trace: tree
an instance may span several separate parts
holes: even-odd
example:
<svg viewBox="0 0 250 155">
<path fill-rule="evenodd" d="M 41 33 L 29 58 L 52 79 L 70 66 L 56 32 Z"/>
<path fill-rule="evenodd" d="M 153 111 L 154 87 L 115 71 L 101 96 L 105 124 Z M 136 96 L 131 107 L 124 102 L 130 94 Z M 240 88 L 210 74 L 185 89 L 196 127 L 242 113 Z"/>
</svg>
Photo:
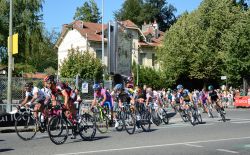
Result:
<svg viewBox="0 0 250 155">
<path fill-rule="evenodd" d="M 223 46 L 222 51 L 224 51 L 221 55 L 223 59 L 224 65 L 222 72 L 225 75 L 227 75 L 229 84 L 234 84 L 235 86 L 239 85 L 242 81 L 242 78 L 245 78 L 250 76 L 250 10 L 247 10 L 249 11 L 240 14 L 238 22 L 237 22 L 233 24 L 231 29 L 227 30 L 227 32 L 223 35 L 222 40 Z"/>
<path fill-rule="evenodd" d="M 118 20 L 125 20 L 129 19 L 133 22 L 138 25 L 142 25 L 144 21 L 148 21 L 153 22 L 155 19 L 159 24 L 159 29 L 163 31 L 164 31 L 170 27 L 176 20 L 174 13 L 176 10 L 176 8 L 170 4 L 167 3 L 166 0 L 126 0 L 123 4 L 121 9 L 115 12 L 114 13 L 115 19 Z"/>
<path fill-rule="evenodd" d="M 35 70 L 42 72 L 46 68 L 50 66 L 57 69 L 57 55 L 54 48 L 54 43 L 51 39 L 52 34 L 47 33 L 42 22 L 42 5 L 44 2 L 44 0 L 37 0 L 19 1 L 15 0 L 17 1 L 13 1 L 13 33 L 19 33 L 19 53 L 14 56 L 15 60 L 15 63 L 19 63 L 22 66 L 22 64 L 29 65 L 35 68 Z M 1 28 L 0 37 L 0 47 L 1 63 L 7 64 L 7 41 L 9 26 L 8 22 L 9 18 L 9 1 L 0 1 L 0 30 Z M 26 70 L 25 67 L 21 67 L 25 73 Z"/>
<path fill-rule="evenodd" d="M 103 71 L 103 67 L 101 61 L 93 56 L 94 55 L 87 51 L 80 51 L 77 49 L 70 49 L 67 58 L 63 61 L 61 66 L 60 67 L 60 73 L 62 77 L 70 78 L 75 77 L 78 73 L 82 79 L 93 79 L 97 81 L 100 81 L 102 78 Z"/>
<path fill-rule="evenodd" d="M 77 7 L 77 8 L 76 12 L 74 16 L 74 20 L 81 20 L 87 22 L 99 23 L 101 18 L 100 15 L 99 10 L 97 6 L 97 5 L 94 0 L 89 0 L 89 2 L 85 2 L 82 7 Z"/>
<path fill-rule="evenodd" d="M 236 28 L 232 30 L 232 26 L 239 22 L 243 13 L 245 13 L 244 9 L 242 9 L 231 0 L 223 0 L 219 1 L 213 0 L 204 0 L 201 4 L 198 9 L 189 14 L 187 13 L 183 14 L 181 18 L 172 26 L 166 34 L 164 39 L 163 46 L 159 48 L 158 56 L 159 60 L 169 79 L 174 83 L 177 81 L 185 81 L 182 79 L 190 79 L 203 80 L 204 84 L 214 81 L 219 80 L 220 76 L 225 74 L 221 71 L 225 70 L 225 60 L 226 55 L 231 56 L 235 59 L 238 59 L 236 55 L 229 54 L 234 51 L 228 47 L 230 46 L 239 47 L 239 43 L 232 40 L 225 45 L 225 40 L 229 41 L 228 38 L 233 38 L 232 34 L 238 36 L 242 33 L 235 34 Z M 250 46 L 245 41 L 244 45 L 244 49 Z M 240 46 L 241 48 L 237 48 L 238 52 L 242 52 L 243 46 Z M 247 36 L 241 35 L 244 39 L 248 40 Z M 244 24 L 246 29 L 247 29 L 247 25 Z M 240 24 L 239 27 L 243 27 Z"/>
<path fill-rule="evenodd" d="M 143 21 L 139 16 L 143 5 L 143 0 L 127 0 L 122 4 L 122 8 L 119 10 L 114 12 L 114 15 L 116 20 L 120 20 L 120 21 L 129 19 L 130 20 L 135 23 L 135 24 L 140 25 L 144 22 Z"/>
</svg>

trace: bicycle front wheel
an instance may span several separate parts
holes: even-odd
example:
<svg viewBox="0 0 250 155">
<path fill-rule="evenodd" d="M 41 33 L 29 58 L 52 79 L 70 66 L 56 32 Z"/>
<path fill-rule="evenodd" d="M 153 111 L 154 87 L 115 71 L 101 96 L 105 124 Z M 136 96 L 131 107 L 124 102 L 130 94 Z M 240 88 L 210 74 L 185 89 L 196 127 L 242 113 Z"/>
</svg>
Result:
<svg viewBox="0 0 250 155">
<path fill-rule="evenodd" d="M 96 128 L 95 124 L 94 119 L 90 114 L 84 114 L 81 116 L 81 120 L 79 124 L 79 134 L 83 140 L 87 140 L 88 141 L 93 140 L 93 139 L 95 136 L 96 132 Z"/>
<path fill-rule="evenodd" d="M 68 128 L 66 120 L 64 119 L 59 115 L 60 116 L 53 116 L 50 120 L 48 124 L 48 134 L 50 138 L 50 139 L 54 144 L 58 145 L 62 144 L 67 140 L 69 131 Z"/>
<path fill-rule="evenodd" d="M 104 113 L 98 112 L 99 113 L 95 113 L 94 116 L 95 123 L 97 130 L 101 133 L 106 133 L 108 130 L 108 123 L 109 119 L 108 118 Z"/>
<path fill-rule="evenodd" d="M 26 140 L 24 141 L 31 140 L 35 136 L 38 129 L 37 128 L 37 123 L 34 117 L 31 113 L 25 113 L 20 115 L 19 115 L 15 122 L 15 130 L 17 134 L 21 139 Z"/>
<path fill-rule="evenodd" d="M 122 121 L 126 131 L 127 131 L 128 134 L 134 134 L 136 126 L 136 122 L 135 115 L 129 112 L 124 112 L 122 116 L 123 116 Z"/>
<path fill-rule="evenodd" d="M 151 116 L 149 112 L 150 111 L 145 110 L 147 111 L 142 112 L 141 119 L 142 120 L 139 120 L 141 126 L 144 132 L 149 132 L 150 130 L 151 124 L 151 119 L 150 121 L 151 117 Z"/>
</svg>

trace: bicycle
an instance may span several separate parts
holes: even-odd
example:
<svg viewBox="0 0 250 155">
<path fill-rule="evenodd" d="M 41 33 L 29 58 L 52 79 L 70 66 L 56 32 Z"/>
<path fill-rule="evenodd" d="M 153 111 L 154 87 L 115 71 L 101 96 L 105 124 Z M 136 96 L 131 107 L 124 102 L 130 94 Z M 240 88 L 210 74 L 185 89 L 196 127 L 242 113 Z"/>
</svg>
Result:
<svg viewBox="0 0 250 155">
<path fill-rule="evenodd" d="M 53 108 L 59 110 L 59 113 L 51 118 L 48 124 L 48 134 L 52 142 L 57 145 L 63 144 L 67 139 L 69 134 L 69 128 L 73 129 L 72 130 L 72 134 L 74 135 L 78 135 L 79 134 L 82 139 L 85 140 L 91 140 L 94 138 L 96 131 L 94 120 L 91 115 L 87 114 L 85 114 L 81 115 L 78 107 L 77 111 L 77 115 L 76 122 L 73 121 L 75 120 L 70 120 L 66 117 L 65 113 L 68 109 L 63 108 L 61 104 L 58 105 Z M 81 103 L 77 103 L 79 108 L 79 104 Z M 90 132 L 88 132 L 89 130 L 90 128 Z M 56 139 L 58 138 L 59 140 Z"/>
<path fill-rule="evenodd" d="M 21 107 L 18 111 L 19 116 L 17 118 L 15 121 L 15 130 L 17 134 L 21 139 L 26 141 L 34 138 L 38 130 L 39 131 L 42 133 L 44 133 L 46 130 L 46 120 L 45 122 L 41 122 L 41 118 L 44 117 L 45 117 L 43 113 L 40 113 L 38 119 L 35 118 L 33 114 L 35 111 L 29 107 L 30 108 Z"/>
<path fill-rule="evenodd" d="M 142 128 L 144 132 L 148 132 L 150 131 L 151 123 L 151 115 L 149 111 L 148 107 L 146 107 L 144 103 L 136 103 L 136 124 L 138 128 L 140 127 Z"/>
<path fill-rule="evenodd" d="M 189 109 L 191 112 L 191 117 L 193 118 L 189 119 L 190 122 L 193 126 L 197 124 L 197 123 L 200 124 L 202 123 L 202 117 L 198 108 L 199 107 L 195 107 L 195 105 L 191 104 L 189 105 Z"/>
<path fill-rule="evenodd" d="M 101 133 L 105 133 L 108 131 L 109 121 L 109 117 L 108 119 L 109 114 L 109 110 L 107 106 L 105 106 L 103 107 L 98 104 L 93 110 L 93 114 L 94 120 L 97 130 Z"/>
<path fill-rule="evenodd" d="M 127 103 L 123 103 L 123 107 L 122 105 L 121 110 L 122 110 L 121 113 L 123 125 L 128 134 L 134 134 L 136 126 L 136 120 L 133 108 L 131 108 L 131 105 Z"/>
</svg>

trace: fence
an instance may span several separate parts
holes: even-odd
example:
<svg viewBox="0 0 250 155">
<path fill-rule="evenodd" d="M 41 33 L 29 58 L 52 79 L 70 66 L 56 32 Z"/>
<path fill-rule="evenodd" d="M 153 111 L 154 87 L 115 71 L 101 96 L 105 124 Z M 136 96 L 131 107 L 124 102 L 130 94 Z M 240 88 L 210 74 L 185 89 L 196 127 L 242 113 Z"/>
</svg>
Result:
<svg viewBox="0 0 250 155">
<path fill-rule="evenodd" d="M 34 86 L 38 86 L 36 87 L 41 88 L 43 87 L 43 83 L 42 79 L 23 78 L 21 77 L 13 77 L 12 80 L 12 107 L 15 106 L 21 102 L 25 97 L 25 93 L 24 86 L 26 82 L 33 82 Z M 81 79 L 77 80 L 73 78 L 58 78 L 59 81 L 68 83 L 70 87 L 75 88 L 75 87 L 79 88 L 79 89 L 81 93 L 80 94 L 81 98 L 85 100 L 92 100 L 93 98 L 93 92 L 94 94 L 92 87 L 94 83 L 94 81 L 92 80 L 87 80 Z M 7 77 L 0 77 L 0 113 L 5 111 L 6 107 L 7 99 L 7 85 L 8 81 Z M 111 88 L 112 82 L 110 81 L 104 81 L 104 86 L 107 88 Z M 76 82 L 76 81 L 78 81 L 77 85 Z M 81 92 L 83 92 L 84 90 L 84 93 Z"/>
</svg>

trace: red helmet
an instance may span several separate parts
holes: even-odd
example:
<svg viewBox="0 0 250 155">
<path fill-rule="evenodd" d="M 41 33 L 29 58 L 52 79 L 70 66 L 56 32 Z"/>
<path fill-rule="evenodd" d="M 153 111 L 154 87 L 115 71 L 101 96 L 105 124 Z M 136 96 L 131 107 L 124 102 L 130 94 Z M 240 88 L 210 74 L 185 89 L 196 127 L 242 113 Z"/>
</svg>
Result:
<svg viewBox="0 0 250 155">
<path fill-rule="evenodd" d="M 49 75 L 44 78 L 44 82 L 52 83 L 56 82 L 54 80 L 54 76 L 53 75 Z"/>
</svg>

